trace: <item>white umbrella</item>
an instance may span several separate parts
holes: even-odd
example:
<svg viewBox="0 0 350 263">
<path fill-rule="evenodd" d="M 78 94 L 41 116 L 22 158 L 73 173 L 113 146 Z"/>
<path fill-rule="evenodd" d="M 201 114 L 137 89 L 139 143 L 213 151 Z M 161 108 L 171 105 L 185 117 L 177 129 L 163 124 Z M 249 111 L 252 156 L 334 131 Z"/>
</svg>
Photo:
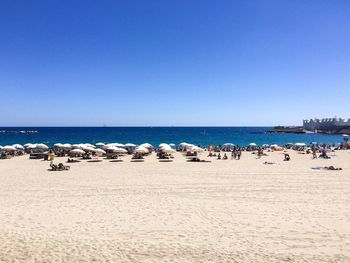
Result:
<svg viewBox="0 0 350 263">
<path fill-rule="evenodd" d="M 159 149 L 163 151 L 169 149 L 173 149 L 169 146 L 171 145 L 163 145 L 163 146 L 159 148 Z"/>
<path fill-rule="evenodd" d="M 169 148 L 162 150 L 162 151 L 168 154 L 176 153 L 176 151 L 174 149 Z"/>
<path fill-rule="evenodd" d="M 96 146 L 89 143 L 84 143 L 86 144 L 82 144 L 88 147 L 95 148 L 96 148 Z"/>
<path fill-rule="evenodd" d="M 269 147 L 269 144 L 263 144 L 262 147 Z"/>
<path fill-rule="evenodd" d="M 36 148 L 36 144 L 30 144 L 26 146 L 26 148 L 31 149 Z"/>
<path fill-rule="evenodd" d="M 144 147 L 149 149 L 153 149 L 154 148 L 153 145 L 152 145 L 148 143 L 144 143 L 138 146 L 140 147 Z"/>
<path fill-rule="evenodd" d="M 100 143 L 97 143 L 94 145 L 100 147 L 105 145 L 105 143 L 99 142 Z"/>
<path fill-rule="evenodd" d="M 13 147 L 15 147 L 17 149 L 24 150 L 24 147 L 22 145 L 18 144 L 14 144 Z"/>
<path fill-rule="evenodd" d="M 269 147 L 272 148 L 280 147 L 276 144 L 273 144 Z"/>
<path fill-rule="evenodd" d="M 136 153 L 149 153 L 149 150 L 147 148 L 143 147 L 137 147 L 135 150 Z"/>
<path fill-rule="evenodd" d="M 128 143 L 123 146 L 127 147 L 136 147 L 136 145 L 131 143 Z"/>
<path fill-rule="evenodd" d="M 72 147 L 72 145 L 67 143 L 68 144 L 64 144 L 63 143 L 62 148 L 68 149 L 71 149 Z"/>
<path fill-rule="evenodd" d="M 196 152 L 200 152 L 205 151 L 203 149 L 197 146 L 193 146 L 189 149 L 191 149 L 191 151 Z"/>
<path fill-rule="evenodd" d="M 341 135 L 344 137 L 348 137 L 350 135 L 345 134 Z"/>
<path fill-rule="evenodd" d="M 113 146 L 106 149 L 109 150 L 110 150 L 114 152 L 115 153 L 127 153 L 127 149 L 126 151 L 125 149 Z"/>
<path fill-rule="evenodd" d="M 306 144 L 304 143 L 295 143 L 294 145 L 298 147 L 306 147 Z"/>
<path fill-rule="evenodd" d="M 48 149 L 50 148 L 46 145 L 41 143 L 38 144 L 37 143 L 35 148 L 42 149 Z"/>
<path fill-rule="evenodd" d="M 1 149 L 4 151 L 16 151 L 17 149 L 15 147 L 7 145 L 7 146 L 2 147 Z"/>
<path fill-rule="evenodd" d="M 257 144 L 255 143 L 250 143 L 249 146 L 257 146 Z"/>
<path fill-rule="evenodd" d="M 91 152 L 95 152 L 96 150 L 97 149 L 90 147 L 84 146 L 81 148 L 85 151 Z"/>
<path fill-rule="evenodd" d="M 223 144 L 223 146 L 234 146 L 234 144 L 230 143 L 227 143 Z"/>
<path fill-rule="evenodd" d="M 57 143 L 52 146 L 59 148 L 63 147 L 63 144 L 61 143 Z"/>
<path fill-rule="evenodd" d="M 176 147 L 177 146 L 173 143 L 168 144 L 172 147 Z"/>
<path fill-rule="evenodd" d="M 105 154 L 107 153 L 103 150 L 101 149 L 94 149 L 94 152 L 98 154 L 102 154 L 100 155 Z"/>
<path fill-rule="evenodd" d="M 83 154 L 86 152 L 80 149 L 74 149 L 70 151 L 70 153 L 79 154 Z"/>
<path fill-rule="evenodd" d="M 26 143 L 28 144 L 24 144 L 24 147 L 27 147 L 33 144 L 29 143 Z"/>
</svg>

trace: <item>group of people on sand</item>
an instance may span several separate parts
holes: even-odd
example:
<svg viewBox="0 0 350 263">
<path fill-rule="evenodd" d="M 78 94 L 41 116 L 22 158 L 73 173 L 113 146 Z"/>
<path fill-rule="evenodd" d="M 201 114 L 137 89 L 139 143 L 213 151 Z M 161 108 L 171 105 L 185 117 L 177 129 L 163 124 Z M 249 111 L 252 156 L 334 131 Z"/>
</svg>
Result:
<svg viewBox="0 0 350 263">
<path fill-rule="evenodd" d="M 239 147 L 233 147 L 231 151 L 231 159 L 240 160 L 242 155 L 242 149 Z M 228 157 L 226 152 L 223 152 L 223 155 L 222 155 L 220 150 L 218 153 L 210 151 L 208 155 L 208 157 L 217 157 L 218 160 L 228 160 Z"/>
</svg>

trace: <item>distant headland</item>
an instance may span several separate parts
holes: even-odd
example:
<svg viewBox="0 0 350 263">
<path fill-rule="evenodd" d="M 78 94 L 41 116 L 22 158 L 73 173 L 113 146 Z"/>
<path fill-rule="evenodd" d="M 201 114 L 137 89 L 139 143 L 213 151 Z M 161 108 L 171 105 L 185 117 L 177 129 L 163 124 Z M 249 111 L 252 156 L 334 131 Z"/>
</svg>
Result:
<svg viewBox="0 0 350 263">
<path fill-rule="evenodd" d="M 38 131 L 36 130 L 0 130 L 0 134 L 29 134 L 38 133 Z"/>
<path fill-rule="evenodd" d="M 336 118 L 325 118 L 321 119 L 315 118 L 316 119 L 303 120 L 303 126 L 276 126 L 269 131 L 271 133 L 312 133 L 335 134 L 350 134 L 350 119 L 344 119 L 334 117 Z"/>
</svg>

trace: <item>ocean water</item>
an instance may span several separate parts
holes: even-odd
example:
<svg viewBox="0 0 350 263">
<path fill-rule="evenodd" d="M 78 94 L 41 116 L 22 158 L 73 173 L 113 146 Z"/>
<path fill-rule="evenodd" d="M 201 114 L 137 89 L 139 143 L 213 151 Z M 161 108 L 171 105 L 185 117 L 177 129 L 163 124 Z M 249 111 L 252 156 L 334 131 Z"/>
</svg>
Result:
<svg viewBox="0 0 350 263">
<path fill-rule="evenodd" d="M 130 142 L 135 144 L 139 144 L 147 142 L 155 146 L 161 143 L 173 143 L 178 144 L 182 142 L 187 142 L 203 146 L 223 144 L 227 142 L 242 146 L 248 145 L 249 143 L 254 142 L 260 145 L 265 143 L 282 145 L 288 143 L 302 142 L 307 143 L 316 142 L 330 144 L 342 142 L 342 135 L 304 134 L 274 134 L 264 133 L 272 127 L 13 127 L 9 128 L 3 127 L 0 130 L 14 131 L 29 130 L 37 130 L 39 133 L 29 134 L 16 134 L 0 133 L 0 145 L 11 145 L 17 143 L 21 144 L 30 143 L 44 143 L 50 145 L 57 143 L 84 143 L 111 142 L 126 143 Z"/>
</svg>

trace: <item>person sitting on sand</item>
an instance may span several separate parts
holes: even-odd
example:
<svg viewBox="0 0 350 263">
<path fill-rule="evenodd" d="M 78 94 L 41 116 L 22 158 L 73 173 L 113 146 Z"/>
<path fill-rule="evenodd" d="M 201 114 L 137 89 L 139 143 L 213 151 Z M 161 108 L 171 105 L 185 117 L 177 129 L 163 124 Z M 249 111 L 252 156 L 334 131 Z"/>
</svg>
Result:
<svg viewBox="0 0 350 263">
<path fill-rule="evenodd" d="M 221 154 L 219 152 L 218 155 L 217 159 L 220 160 L 221 158 Z"/>
<path fill-rule="evenodd" d="M 329 159 L 331 158 L 327 155 L 326 150 L 323 149 L 321 152 L 321 155 L 320 153 L 319 158 Z"/>
<path fill-rule="evenodd" d="M 285 153 L 284 156 L 284 161 L 290 161 L 290 155 L 287 153 Z"/>
<path fill-rule="evenodd" d="M 327 167 L 328 166 L 324 167 L 324 169 L 329 170 L 342 170 L 342 168 L 336 168 L 333 166 L 329 166 Z"/>
<path fill-rule="evenodd" d="M 227 160 L 228 158 L 226 153 L 224 153 L 223 160 Z"/>
</svg>

